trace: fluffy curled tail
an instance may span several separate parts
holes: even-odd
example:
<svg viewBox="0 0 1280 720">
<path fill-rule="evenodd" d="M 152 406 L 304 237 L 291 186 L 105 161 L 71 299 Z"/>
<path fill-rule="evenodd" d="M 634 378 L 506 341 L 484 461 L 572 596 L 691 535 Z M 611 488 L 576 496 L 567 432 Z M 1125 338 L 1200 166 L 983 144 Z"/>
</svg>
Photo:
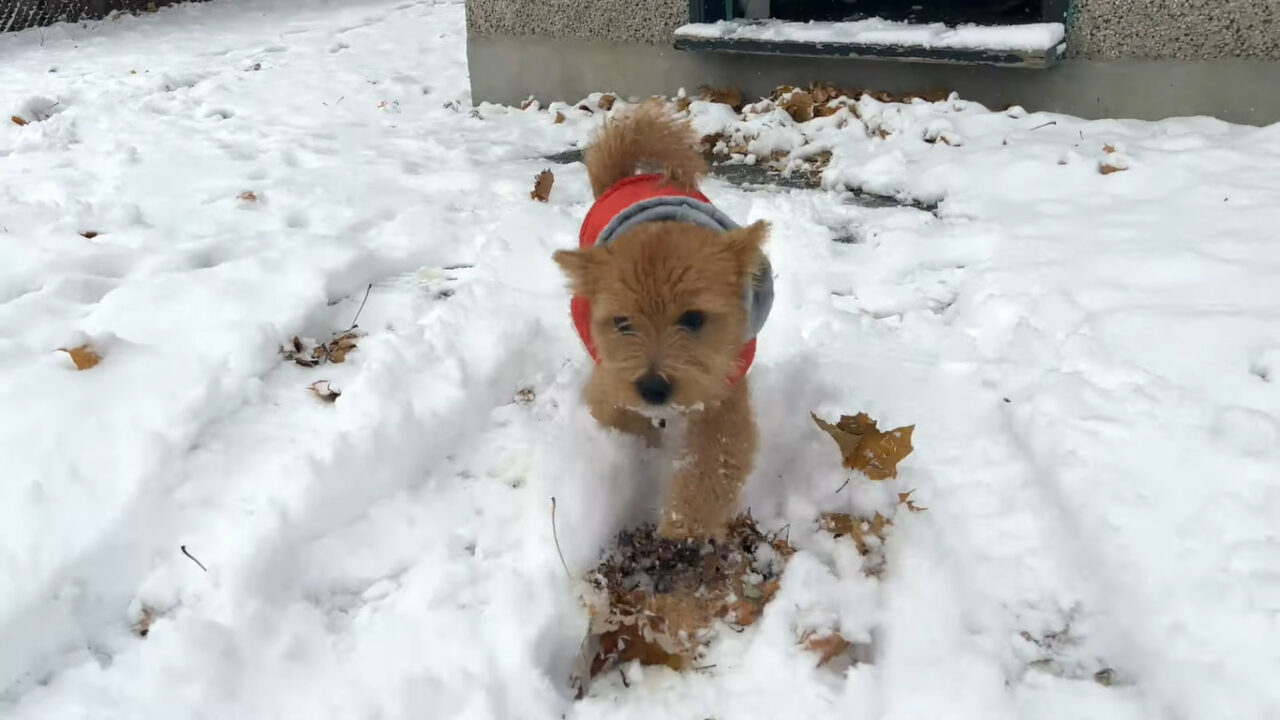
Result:
<svg viewBox="0 0 1280 720">
<path fill-rule="evenodd" d="M 697 147 L 699 141 L 688 123 L 671 117 L 660 104 L 647 103 L 607 120 L 601 132 L 583 155 L 595 198 L 599 196 L 618 181 L 643 171 L 663 173 L 669 182 L 683 189 L 692 190 L 697 188 L 698 180 L 706 171 L 706 164 Z"/>
</svg>

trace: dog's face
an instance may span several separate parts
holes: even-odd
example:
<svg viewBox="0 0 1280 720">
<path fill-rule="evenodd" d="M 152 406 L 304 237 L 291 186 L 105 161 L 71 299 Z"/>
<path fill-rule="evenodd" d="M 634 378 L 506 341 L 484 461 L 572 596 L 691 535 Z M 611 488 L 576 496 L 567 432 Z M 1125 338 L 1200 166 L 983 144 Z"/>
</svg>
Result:
<svg viewBox="0 0 1280 720">
<path fill-rule="evenodd" d="M 568 277 L 573 291 L 591 302 L 591 333 L 600 359 L 592 385 L 613 405 L 641 410 L 687 409 L 721 400 L 729 391 L 728 381 L 745 338 L 747 318 L 743 290 L 758 265 L 761 248 L 769 230 L 765 221 L 723 233 L 686 223 L 655 222 L 630 229 L 607 246 L 555 253 L 554 258 Z"/>
</svg>

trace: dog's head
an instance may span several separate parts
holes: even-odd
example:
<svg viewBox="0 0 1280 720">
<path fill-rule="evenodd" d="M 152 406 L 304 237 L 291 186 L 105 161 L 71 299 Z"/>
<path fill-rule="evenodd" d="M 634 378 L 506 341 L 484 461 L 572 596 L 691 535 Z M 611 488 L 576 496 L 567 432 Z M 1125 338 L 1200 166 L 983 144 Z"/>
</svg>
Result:
<svg viewBox="0 0 1280 720">
<path fill-rule="evenodd" d="M 591 303 L 591 333 L 599 358 L 596 387 L 611 395 L 613 405 L 638 409 L 686 409 L 723 399 L 747 330 L 748 314 L 744 302 L 744 288 L 759 267 L 762 246 L 769 231 L 764 221 L 723 232 L 681 222 L 647 222 L 623 233 L 606 246 L 558 252 L 553 257 L 568 277 L 573 291 Z"/>
</svg>

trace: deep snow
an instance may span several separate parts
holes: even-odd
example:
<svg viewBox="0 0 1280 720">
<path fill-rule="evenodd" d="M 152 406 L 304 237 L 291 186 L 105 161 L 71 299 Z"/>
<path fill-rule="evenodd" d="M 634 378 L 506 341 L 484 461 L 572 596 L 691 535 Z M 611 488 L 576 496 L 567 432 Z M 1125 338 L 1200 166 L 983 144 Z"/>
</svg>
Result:
<svg viewBox="0 0 1280 720">
<path fill-rule="evenodd" d="M 1251 129 L 1202 118 L 1143 123 L 988 110 L 962 100 L 889 106 L 873 100 L 799 127 L 778 110 L 743 121 L 706 102 L 690 106 L 699 129 L 743 138 L 752 153 L 833 151 L 822 191 L 744 189 L 709 180 L 705 191 L 739 222 L 772 219 L 776 299 L 751 376 L 765 441 L 745 499 L 764 528 L 784 528 L 799 549 L 763 619 L 742 634 L 725 633 L 700 673 L 632 668 L 575 704 L 566 683 L 587 621 L 552 541 L 550 497 L 569 568 L 585 572 L 619 528 L 653 517 L 658 467 L 635 443 L 597 430 L 577 398 L 588 364 L 568 321 L 566 292 L 549 254 L 573 243 L 590 194 L 581 166 L 560 166 L 549 204 L 527 197 L 543 159 L 588 137 L 600 113 L 469 106 L 459 3 L 225 0 L 132 18 L 0 36 L 0 113 L 35 121 L 0 130 L 0 646 L 0 710 L 7 718 L 853 718 L 1269 720 L 1280 716 L 1280 244 L 1280 126 Z M 861 410 L 890 427 L 915 423 L 915 450 L 894 482 L 845 481 L 832 445 L 808 418 Z M 928 511 L 897 518 L 882 579 L 864 577 L 852 546 L 815 530 L 817 512 L 868 508 L 908 488 Z M 349 325 L 370 282 L 359 347 L 344 364 L 305 369 L 282 361 L 276 349 L 294 335 L 323 340 Z M 875 660 L 840 674 L 817 668 L 795 642 L 803 630 L 826 627 L 875 644 Z M 888 194 L 938 209 L 860 207 L 842 187 Z M 59 349 L 92 340 L 103 362 L 79 373 Z M 335 404 L 320 403 L 305 387 L 322 378 L 343 392 Z M 161 613 L 144 639 L 130 629 L 146 606 Z"/>
</svg>

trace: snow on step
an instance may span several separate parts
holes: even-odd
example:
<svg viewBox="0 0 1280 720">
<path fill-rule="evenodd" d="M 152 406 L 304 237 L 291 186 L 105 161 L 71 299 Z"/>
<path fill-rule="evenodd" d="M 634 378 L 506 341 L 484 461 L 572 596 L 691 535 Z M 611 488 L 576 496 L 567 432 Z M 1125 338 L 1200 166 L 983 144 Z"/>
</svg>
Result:
<svg viewBox="0 0 1280 720">
<path fill-rule="evenodd" d="M 979 49 L 1017 51 L 1049 51 L 1064 40 L 1065 30 L 1062 23 L 1037 23 L 997 26 L 970 25 L 948 26 L 942 23 L 920 24 L 874 18 L 857 21 L 833 22 L 816 21 L 804 22 L 773 20 L 737 20 L 687 24 L 674 31 L 677 38 L 713 40 L 746 40 L 797 43 L 824 43 L 848 45 L 888 46 L 908 46 L 928 48 Z"/>
</svg>

